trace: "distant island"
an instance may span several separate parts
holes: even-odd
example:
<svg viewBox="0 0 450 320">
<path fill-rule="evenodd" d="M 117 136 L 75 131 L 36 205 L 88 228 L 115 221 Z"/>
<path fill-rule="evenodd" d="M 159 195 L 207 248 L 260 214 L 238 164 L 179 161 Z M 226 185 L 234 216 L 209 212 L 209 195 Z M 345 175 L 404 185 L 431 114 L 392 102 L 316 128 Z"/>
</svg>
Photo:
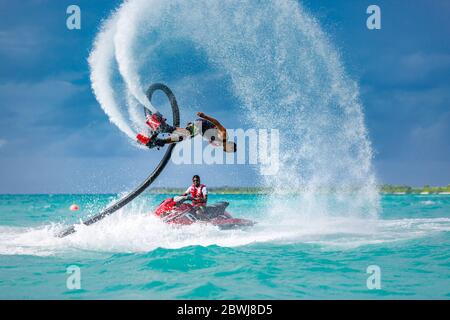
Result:
<svg viewBox="0 0 450 320">
<path fill-rule="evenodd" d="M 426 185 L 423 187 L 413 187 L 402 185 L 404 186 L 388 185 L 384 185 L 380 186 L 380 193 L 391 194 L 450 194 L 450 185 L 444 186 L 445 187 L 439 186 L 432 186 Z"/>
<path fill-rule="evenodd" d="M 440 186 L 432 186 L 426 185 L 423 187 L 414 187 L 403 185 L 390 185 L 387 184 L 378 186 L 381 194 L 394 194 L 398 195 L 407 194 L 446 194 L 450 195 L 450 185 L 442 187 Z M 267 188 L 259 187 L 234 187 L 224 186 L 222 187 L 214 187 L 208 188 L 208 192 L 212 194 L 256 194 L 254 195 L 263 194 L 267 194 L 271 191 Z M 172 188 L 169 187 L 165 188 L 151 188 L 147 191 L 152 194 L 181 194 L 186 190 L 181 188 Z M 333 188 L 329 188 L 328 191 L 332 191 Z M 302 189 L 297 191 L 301 193 Z"/>
<path fill-rule="evenodd" d="M 213 194 L 269 194 L 269 188 L 253 187 L 232 187 L 224 186 L 222 187 L 208 187 L 208 193 Z M 152 194 L 181 194 L 185 192 L 187 188 L 174 188 L 168 187 L 166 188 L 148 188 L 148 192 Z"/>
</svg>

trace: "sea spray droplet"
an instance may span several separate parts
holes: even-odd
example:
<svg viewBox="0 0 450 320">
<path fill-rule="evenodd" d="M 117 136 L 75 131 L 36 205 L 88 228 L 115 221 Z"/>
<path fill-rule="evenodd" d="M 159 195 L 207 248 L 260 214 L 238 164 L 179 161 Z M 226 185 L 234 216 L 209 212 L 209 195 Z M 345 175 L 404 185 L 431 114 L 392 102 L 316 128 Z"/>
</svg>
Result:
<svg viewBox="0 0 450 320">
<path fill-rule="evenodd" d="M 276 175 L 262 177 L 264 185 L 279 193 L 296 191 L 298 197 L 290 202 L 288 208 L 275 198 L 266 206 L 277 212 L 277 221 L 281 217 L 298 220 L 320 216 L 324 218 L 332 216 L 377 217 L 379 198 L 372 166 L 372 150 L 365 125 L 358 87 L 346 74 L 339 55 L 318 23 L 299 2 L 282 0 L 261 4 L 254 1 L 243 1 L 129 0 L 113 13 L 99 34 L 90 60 L 92 84 L 97 98 L 113 123 L 129 135 L 130 128 L 138 127 L 133 114 L 134 106 L 120 100 L 122 95 L 114 94 L 119 92 L 131 97 L 127 102 L 144 101 L 142 94 L 149 83 L 164 80 L 181 97 L 188 98 L 194 92 L 198 96 L 210 91 L 213 86 L 222 88 L 213 98 L 221 100 L 228 94 L 232 95 L 245 110 L 243 114 L 252 128 L 278 129 L 280 133 L 280 167 Z M 186 68 L 185 61 L 193 56 L 205 56 L 201 75 L 196 68 Z M 185 50 L 188 42 L 192 50 Z"/>
</svg>

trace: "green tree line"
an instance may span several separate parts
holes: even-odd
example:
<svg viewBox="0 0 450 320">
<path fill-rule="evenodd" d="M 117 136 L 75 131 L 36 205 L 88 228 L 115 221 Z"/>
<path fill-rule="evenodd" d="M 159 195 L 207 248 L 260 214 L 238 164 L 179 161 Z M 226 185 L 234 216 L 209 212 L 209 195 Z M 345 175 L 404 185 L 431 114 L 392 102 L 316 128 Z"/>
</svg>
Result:
<svg viewBox="0 0 450 320">
<path fill-rule="evenodd" d="M 422 187 L 414 187 L 403 185 L 391 185 L 386 184 L 379 186 L 379 192 L 387 194 L 416 194 L 427 193 L 431 194 L 450 193 L 450 185 L 444 186 L 432 186 L 426 185 Z M 209 193 L 214 194 L 268 194 L 271 189 L 260 187 L 233 187 L 225 186 L 223 187 L 214 187 L 208 188 Z M 166 188 L 150 188 L 149 192 L 153 194 L 181 194 L 187 189 L 183 188 L 173 188 L 170 187 Z M 331 187 L 328 188 L 324 187 L 319 190 L 326 192 L 332 192 L 336 190 L 335 188 Z M 352 187 L 347 190 L 352 192 Z M 302 193 L 301 188 L 297 192 Z"/>
</svg>

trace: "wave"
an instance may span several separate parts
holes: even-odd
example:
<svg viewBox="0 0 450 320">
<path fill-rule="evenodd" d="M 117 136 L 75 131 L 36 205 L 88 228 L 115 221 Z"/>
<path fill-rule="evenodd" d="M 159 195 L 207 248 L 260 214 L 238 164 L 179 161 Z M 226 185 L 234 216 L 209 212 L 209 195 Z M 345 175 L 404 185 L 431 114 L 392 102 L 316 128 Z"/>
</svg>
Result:
<svg viewBox="0 0 450 320">
<path fill-rule="evenodd" d="M 192 246 L 206 246 L 215 245 L 223 247 L 233 247 L 258 244 L 312 244 L 321 245 L 324 249 L 335 250 L 351 249 L 367 245 L 381 245 L 393 242 L 418 239 L 450 231 L 450 218 L 379 219 L 372 219 L 349 217 L 326 217 L 322 216 L 312 217 L 305 216 L 301 219 L 279 220 L 275 224 L 271 219 L 259 217 L 258 225 L 246 230 L 220 230 L 212 225 L 198 224 L 187 226 L 173 226 L 165 224 L 149 213 L 147 200 L 133 202 L 129 208 L 123 209 L 111 216 L 91 226 L 77 225 L 77 233 L 65 238 L 58 238 L 54 235 L 62 226 L 56 224 L 30 228 L 0 226 L 0 255 L 35 255 L 39 256 L 58 255 L 83 255 L 109 253 L 140 253 L 152 251 L 158 248 L 177 249 Z M 258 213 L 249 211 L 245 218 L 255 219 Z"/>
</svg>

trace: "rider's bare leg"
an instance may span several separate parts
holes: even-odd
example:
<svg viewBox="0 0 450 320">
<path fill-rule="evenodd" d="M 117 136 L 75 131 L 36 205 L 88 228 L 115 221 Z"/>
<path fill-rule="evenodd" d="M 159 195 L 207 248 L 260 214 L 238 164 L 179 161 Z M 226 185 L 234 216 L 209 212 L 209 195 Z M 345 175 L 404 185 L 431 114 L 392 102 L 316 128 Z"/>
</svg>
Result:
<svg viewBox="0 0 450 320">
<path fill-rule="evenodd" d="M 176 143 L 183 141 L 189 138 L 190 137 L 190 133 L 187 129 L 181 128 L 176 128 L 170 135 L 168 138 L 162 139 L 161 139 L 165 144 Z"/>
</svg>

